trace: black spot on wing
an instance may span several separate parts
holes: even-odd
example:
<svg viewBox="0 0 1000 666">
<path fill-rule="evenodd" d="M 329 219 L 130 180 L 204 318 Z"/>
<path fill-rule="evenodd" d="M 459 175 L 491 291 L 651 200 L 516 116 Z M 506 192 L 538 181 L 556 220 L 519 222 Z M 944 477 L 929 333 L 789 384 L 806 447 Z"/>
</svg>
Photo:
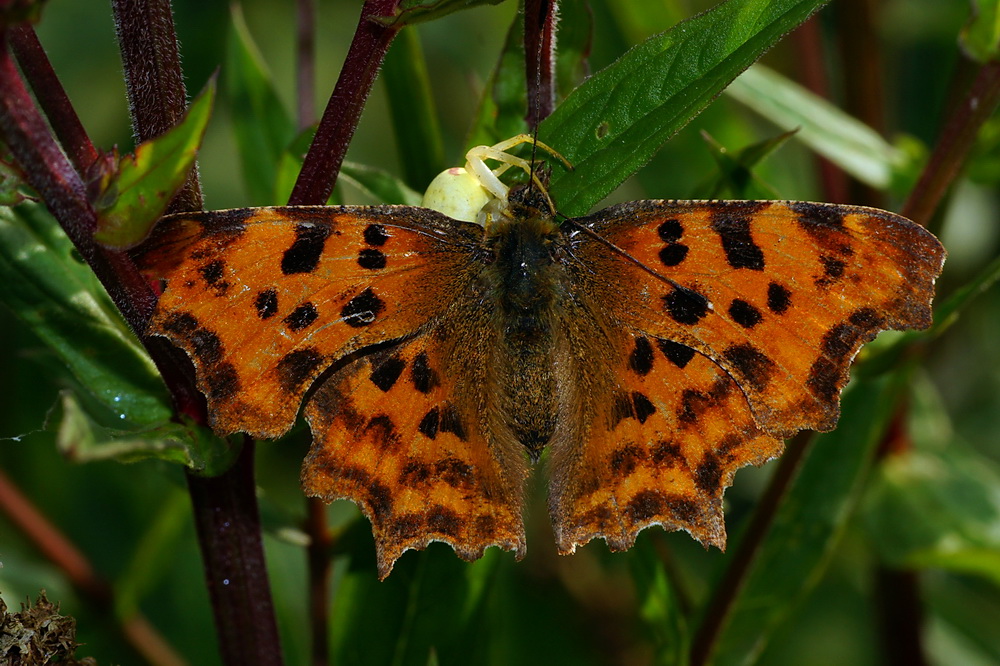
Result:
<svg viewBox="0 0 1000 666">
<path fill-rule="evenodd" d="M 371 381 L 383 392 L 388 392 L 395 384 L 406 366 L 406 360 L 397 355 L 393 355 L 381 362 L 377 367 L 373 368 L 370 377 Z"/>
<path fill-rule="evenodd" d="M 427 412 L 418 425 L 418 431 L 430 439 L 434 440 L 438 434 L 440 422 L 440 410 L 436 405 Z"/>
<path fill-rule="evenodd" d="M 644 423 L 656 410 L 654 405 L 650 401 L 647 396 L 639 392 L 633 392 L 632 397 L 634 408 L 634 416 L 640 423 Z"/>
<path fill-rule="evenodd" d="M 666 507 L 666 501 L 664 495 L 658 491 L 647 489 L 639 492 L 629 501 L 625 508 L 625 514 L 634 522 L 642 522 L 647 521 L 663 513 Z"/>
<path fill-rule="evenodd" d="M 825 287 L 840 280 L 844 275 L 846 267 L 846 262 L 827 255 L 821 255 L 819 259 L 823 269 L 823 274 L 814 280 L 815 284 L 820 287 Z"/>
<path fill-rule="evenodd" d="M 775 282 L 771 282 L 768 287 L 767 298 L 767 304 L 770 311 L 776 314 L 783 314 L 787 311 L 791 304 L 790 298 L 792 294 L 787 288 L 780 284 Z"/>
<path fill-rule="evenodd" d="M 210 262 L 200 267 L 199 271 L 208 286 L 212 288 L 216 295 L 220 296 L 226 293 L 230 285 L 227 281 L 223 280 L 225 272 L 225 262 L 217 259 Z"/>
<path fill-rule="evenodd" d="M 276 373 L 283 390 L 289 393 L 296 393 L 307 380 L 311 378 L 318 367 L 324 362 L 325 358 L 318 350 L 312 347 L 308 347 L 290 352 L 283 357 L 276 366 Z"/>
<path fill-rule="evenodd" d="M 681 264 L 687 256 L 689 249 L 685 244 L 673 243 L 666 246 L 660 250 L 659 255 L 661 263 L 665 266 L 672 267 Z"/>
<path fill-rule="evenodd" d="M 421 393 L 426 394 L 440 385 L 440 380 L 435 370 L 430 367 L 429 360 L 426 352 L 422 351 L 414 358 L 411 368 L 411 378 L 415 389 Z"/>
<path fill-rule="evenodd" d="M 368 270 L 377 270 L 385 268 L 387 264 L 387 259 L 385 254 L 381 250 L 369 248 L 360 250 L 357 262 L 359 266 Z"/>
<path fill-rule="evenodd" d="M 472 490 L 475 483 L 475 471 L 473 467 L 455 458 L 446 458 L 437 462 L 434 466 L 435 476 L 440 479 L 453 488 L 466 491 Z"/>
<path fill-rule="evenodd" d="M 276 290 L 272 288 L 260 291 L 255 298 L 255 306 L 259 318 L 265 320 L 275 315 L 278 309 L 278 299 Z"/>
<path fill-rule="evenodd" d="M 668 219 L 661 223 L 657 229 L 657 233 L 662 240 L 667 243 L 674 243 L 680 240 L 683 234 L 683 227 L 678 219 Z"/>
<path fill-rule="evenodd" d="M 731 303 L 728 312 L 732 320 L 741 326 L 748 329 L 752 328 L 762 321 L 762 314 L 757 308 L 745 300 L 739 299 L 734 299 Z"/>
<path fill-rule="evenodd" d="M 689 363 L 696 353 L 694 349 L 670 340 L 662 339 L 657 339 L 657 344 L 661 351 L 668 360 L 677 367 L 682 369 Z"/>
<path fill-rule="evenodd" d="M 390 237 L 383 225 L 375 223 L 367 226 L 363 233 L 364 240 L 368 245 L 373 246 L 380 247 L 385 244 Z"/>
<path fill-rule="evenodd" d="M 458 515 L 453 511 L 441 505 L 435 505 L 428 514 L 427 519 L 427 526 L 431 532 L 438 533 L 454 537 L 458 535 L 461 530 L 462 522 Z"/>
<path fill-rule="evenodd" d="M 353 298 L 341 309 L 341 316 L 347 325 L 357 328 L 369 325 L 375 321 L 379 314 L 385 310 L 385 303 L 375 294 L 373 290 L 369 287 Z"/>
<path fill-rule="evenodd" d="M 199 361 L 206 364 L 214 364 L 221 361 L 224 351 L 222 342 L 214 332 L 201 326 L 197 318 L 188 313 L 181 312 L 169 315 L 161 322 L 161 328 L 166 332 L 189 343 L 192 352 Z"/>
<path fill-rule="evenodd" d="M 453 434 L 461 441 L 467 441 L 467 434 L 462 421 L 455 407 L 447 402 L 442 410 L 440 424 L 439 428 L 441 432 L 449 432 Z"/>
<path fill-rule="evenodd" d="M 763 252 L 753 239 L 750 229 L 750 216 L 735 215 L 727 208 L 714 214 L 710 227 L 720 236 L 721 243 L 728 263 L 733 269 L 746 269 L 760 271 L 764 270 L 765 264 Z"/>
<path fill-rule="evenodd" d="M 695 483 L 699 488 L 707 493 L 716 494 L 721 490 L 720 485 L 722 477 L 722 468 L 717 457 L 713 454 L 709 452 L 705 456 L 702 461 L 695 470 L 694 479 Z"/>
<path fill-rule="evenodd" d="M 654 358 L 652 346 L 647 338 L 638 336 L 635 340 L 635 345 L 629 357 L 629 367 L 638 374 L 645 376 L 652 370 Z"/>
<path fill-rule="evenodd" d="M 634 444 L 628 444 L 613 452 L 610 457 L 610 466 L 615 475 L 622 476 L 629 476 L 644 459 L 644 453 L 639 447 Z"/>
<path fill-rule="evenodd" d="M 640 392 L 620 393 L 614 396 L 610 417 L 612 430 L 623 420 L 627 418 L 634 418 L 643 424 L 657 410 L 647 396 Z"/>
<path fill-rule="evenodd" d="M 683 324 L 695 324 L 708 313 L 709 303 L 706 297 L 692 289 L 675 285 L 673 291 L 663 297 L 665 310 L 676 322 Z"/>
<path fill-rule="evenodd" d="M 371 435 L 374 442 L 380 449 L 387 450 L 397 450 L 401 442 L 401 439 L 392 420 L 389 416 L 383 414 L 372 417 L 364 428 L 365 433 Z"/>
<path fill-rule="evenodd" d="M 281 271 L 286 275 L 312 272 L 317 266 L 325 246 L 325 243 L 331 232 L 330 227 L 326 225 L 310 224 L 298 224 L 295 229 L 296 240 L 283 254 L 281 262 Z"/>
<path fill-rule="evenodd" d="M 315 322 L 318 317 L 318 311 L 315 305 L 310 302 L 306 302 L 295 308 L 283 321 L 288 329 L 292 332 L 297 332 L 307 328 Z"/>
<path fill-rule="evenodd" d="M 788 205 L 790 209 L 798 215 L 797 223 L 809 233 L 814 235 L 832 231 L 841 231 L 844 226 L 844 211 L 839 207 L 834 205 L 803 202 L 793 202 Z"/>
<path fill-rule="evenodd" d="M 723 356 L 728 362 L 739 378 L 747 382 L 754 390 L 759 391 L 763 390 L 769 382 L 775 368 L 774 362 L 758 349 L 749 343 L 730 346 L 723 352 Z"/>
<path fill-rule="evenodd" d="M 208 389 L 208 396 L 214 400 L 223 401 L 233 398 L 240 392 L 241 388 L 238 374 L 234 366 L 228 362 L 223 362 L 209 367 L 203 370 Z"/>
</svg>

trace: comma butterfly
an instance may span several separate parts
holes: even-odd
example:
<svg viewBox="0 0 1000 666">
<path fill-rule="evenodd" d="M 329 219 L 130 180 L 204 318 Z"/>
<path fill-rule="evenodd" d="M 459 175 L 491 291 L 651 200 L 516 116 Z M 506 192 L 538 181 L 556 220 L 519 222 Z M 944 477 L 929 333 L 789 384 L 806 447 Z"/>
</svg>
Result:
<svg viewBox="0 0 1000 666">
<path fill-rule="evenodd" d="M 468 561 L 480 557 L 489 545 L 524 554 L 523 489 L 530 467 L 547 447 L 550 478 L 549 510 L 561 554 L 600 537 L 615 551 L 630 548 L 640 530 L 652 525 L 685 530 L 705 545 L 725 546 L 722 494 L 738 468 L 778 456 L 783 439 L 802 429 L 833 429 L 850 363 L 861 346 L 885 329 L 927 328 L 934 285 L 946 253 L 933 235 L 903 217 L 867 207 L 781 201 L 633 201 L 575 219 L 558 219 L 539 186 L 518 186 L 506 196 L 486 195 L 485 227 L 418 206 L 274 207 L 183 214 L 166 217 L 136 256 L 145 271 L 167 282 L 149 333 L 168 337 L 192 356 L 216 432 L 277 438 L 290 429 L 309 390 L 305 414 L 315 439 L 301 475 L 306 493 L 331 501 L 343 497 L 357 502 L 374 527 L 380 577 L 385 578 L 402 552 L 442 540 Z M 471 154 L 496 159 L 511 143 Z"/>
</svg>

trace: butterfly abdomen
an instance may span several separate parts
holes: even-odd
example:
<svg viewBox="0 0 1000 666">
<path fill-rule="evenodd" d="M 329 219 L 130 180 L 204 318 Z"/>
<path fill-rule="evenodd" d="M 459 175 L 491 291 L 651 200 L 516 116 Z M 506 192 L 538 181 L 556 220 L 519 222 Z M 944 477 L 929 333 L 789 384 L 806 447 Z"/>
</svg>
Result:
<svg viewBox="0 0 1000 666">
<path fill-rule="evenodd" d="M 488 240 L 493 250 L 493 260 L 487 271 L 495 300 L 495 323 L 500 343 L 494 354 L 493 376 L 503 401 L 506 427 L 535 460 L 551 438 L 556 426 L 555 381 L 553 370 L 553 306 L 561 268 L 553 263 L 552 246 L 559 241 L 559 232 L 551 218 L 541 216 L 496 226 Z"/>
</svg>

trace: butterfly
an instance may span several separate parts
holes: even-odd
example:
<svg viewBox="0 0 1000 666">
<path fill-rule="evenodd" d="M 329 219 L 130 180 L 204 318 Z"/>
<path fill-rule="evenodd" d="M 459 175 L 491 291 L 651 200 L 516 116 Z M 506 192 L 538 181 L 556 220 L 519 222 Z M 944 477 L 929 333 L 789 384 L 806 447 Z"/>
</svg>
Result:
<svg viewBox="0 0 1000 666">
<path fill-rule="evenodd" d="M 929 327 L 933 289 L 946 255 L 940 243 L 920 226 L 890 212 L 855 206 L 782 201 L 632 201 L 574 219 L 559 218 L 539 181 L 487 194 L 479 224 L 413 205 L 250 208 L 174 215 L 164 218 L 135 256 L 142 270 L 166 283 L 149 332 L 168 338 L 191 355 L 215 431 L 275 439 L 290 430 L 302 406 L 314 440 L 301 472 L 305 493 L 328 500 L 354 500 L 373 525 L 380 579 L 387 576 L 402 552 L 442 540 L 469 561 L 492 545 L 525 555 L 524 486 L 533 464 L 547 451 L 550 514 L 559 552 L 568 553 L 598 537 L 614 551 L 630 548 L 640 530 L 652 525 L 686 531 L 705 545 L 725 546 L 722 495 L 737 469 L 779 456 L 784 439 L 803 429 L 832 430 L 839 415 L 839 395 L 856 352 L 882 330 Z M 505 144 L 477 155 L 494 158 L 511 146 Z"/>
</svg>

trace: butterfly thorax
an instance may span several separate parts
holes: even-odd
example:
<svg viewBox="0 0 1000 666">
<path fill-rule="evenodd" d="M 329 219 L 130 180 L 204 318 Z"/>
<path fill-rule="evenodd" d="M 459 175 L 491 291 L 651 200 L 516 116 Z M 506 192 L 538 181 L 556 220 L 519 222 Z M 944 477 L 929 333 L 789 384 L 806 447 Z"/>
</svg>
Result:
<svg viewBox="0 0 1000 666">
<path fill-rule="evenodd" d="M 500 344 L 494 352 L 494 379 L 507 407 L 504 411 L 511 417 L 507 425 L 533 458 L 537 458 L 552 436 L 556 421 L 556 411 L 553 397 L 556 393 L 553 372 L 553 337 L 554 311 L 562 270 L 556 259 L 563 236 L 551 215 L 513 197 L 506 213 L 487 232 L 486 243 L 490 250 L 491 261 L 485 274 L 495 305 L 495 323 Z"/>
</svg>

